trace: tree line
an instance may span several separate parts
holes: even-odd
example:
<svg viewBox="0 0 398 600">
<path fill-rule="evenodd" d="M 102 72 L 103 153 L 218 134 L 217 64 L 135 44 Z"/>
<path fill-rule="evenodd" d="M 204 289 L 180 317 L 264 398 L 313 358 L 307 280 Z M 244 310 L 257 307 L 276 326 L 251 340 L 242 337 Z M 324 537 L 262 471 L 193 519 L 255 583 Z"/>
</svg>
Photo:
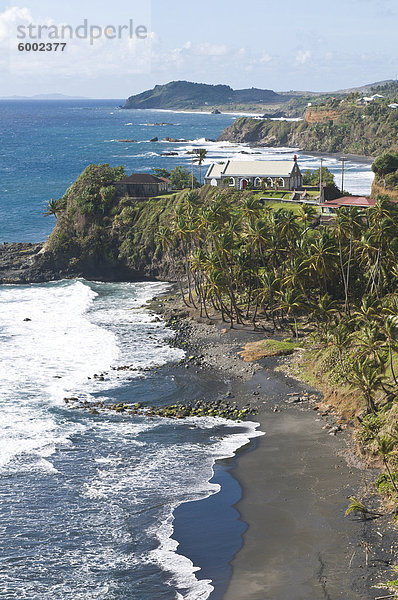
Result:
<svg viewBox="0 0 398 600">
<path fill-rule="evenodd" d="M 379 196 L 375 206 L 368 209 L 344 208 L 338 210 L 334 224 L 326 226 L 319 225 L 314 205 L 300 205 L 297 214 L 286 208 L 274 210 L 253 195 L 218 191 L 207 198 L 194 190 L 186 193 L 170 224 L 161 226 L 156 237 L 172 261 L 173 251 L 183 255 L 185 291 L 181 282 L 184 303 L 198 308 L 201 316 L 209 317 L 209 311 L 215 311 L 232 326 L 250 323 L 255 328 L 265 327 L 267 321 L 272 331 L 289 328 L 297 340 L 305 329 L 314 328 L 319 343 L 333 344 L 337 351 L 343 377 L 362 392 L 369 411 L 376 411 L 375 393 L 382 388 L 388 397 L 398 387 L 393 357 L 397 349 L 398 301 L 396 296 L 398 279 L 398 206 Z M 356 357 L 348 366 L 343 363 L 347 350 Z"/>
</svg>

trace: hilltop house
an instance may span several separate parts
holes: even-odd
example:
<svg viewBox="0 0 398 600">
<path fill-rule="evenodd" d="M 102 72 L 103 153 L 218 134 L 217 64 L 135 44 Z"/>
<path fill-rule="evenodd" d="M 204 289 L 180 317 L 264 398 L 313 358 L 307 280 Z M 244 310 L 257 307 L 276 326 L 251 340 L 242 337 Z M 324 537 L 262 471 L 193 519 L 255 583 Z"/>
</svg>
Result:
<svg viewBox="0 0 398 600">
<path fill-rule="evenodd" d="M 375 103 L 375 101 L 379 100 L 384 99 L 384 96 L 379 94 L 374 94 L 374 95 L 367 97 L 366 96 L 358 99 L 357 102 L 360 105 L 366 106 L 367 105 Z"/>
<path fill-rule="evenodd" d="M 266 187 L 270 189 L 274 188 L 289 190 L 296 190 L 302 188 L 302 175 L 295 156 L 294 161 L 264 161 L 260 160 L 248 161 L 236 161 L 228 160 L 225 164 L 213 163 L 209 168 L 205 176 L 205 183 L 214 186 L 230 187 L 235 189 L 244 190 L 249 184 L 252 189 Z"/>
<path fill-rule="evenodd" d="M 144 173 L 133 173 L 133 174 L 114 183 L 116 190 L 116 195 L 120 197 L 127 196 L 135 198 L 147 198 L 169 192 L 171 191 L 171 181 L 168 179 Z"/>
</svg>

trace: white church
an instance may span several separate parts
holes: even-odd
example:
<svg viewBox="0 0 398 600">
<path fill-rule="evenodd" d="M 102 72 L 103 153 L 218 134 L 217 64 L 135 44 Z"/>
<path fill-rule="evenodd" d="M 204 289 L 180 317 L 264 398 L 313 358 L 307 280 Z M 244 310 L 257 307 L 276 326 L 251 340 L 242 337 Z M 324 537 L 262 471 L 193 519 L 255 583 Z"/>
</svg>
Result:
<svg viewBox="0 0 398 600">
<path fill-rule="evenodd" d="M 259 188 L 278 189 L 289 191 L 298 190 L 302 189 L 303 181 L 302 174 L 297 162 L 297 157 L 295 156 L 293 161 L 286 160 L 282 161 L 273 160 L 273 161 L 258 160 L 250 161 L 237 161 L 229 160 L 224 163 L 215 163 L 211 164 L 205 176 L 205 183 L 214 186 L 236 188 L 234 189 L 243 190 L 248 186 L 253 189 Z"/>
</svg>

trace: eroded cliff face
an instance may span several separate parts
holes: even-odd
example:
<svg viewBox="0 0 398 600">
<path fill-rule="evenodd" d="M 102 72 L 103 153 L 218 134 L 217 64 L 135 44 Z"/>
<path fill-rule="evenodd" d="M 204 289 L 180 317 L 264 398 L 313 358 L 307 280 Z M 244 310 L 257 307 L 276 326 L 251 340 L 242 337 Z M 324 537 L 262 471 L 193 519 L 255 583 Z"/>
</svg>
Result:
<svg viewBox="0 0 398 600">
<path fill-rule="evenodd" d="M 371 197 L 376 199 L 380 195 L 388 197 L 391 201 L 398 202 L 398 189 L 390 189 L 385 187 L 380 179 L 376 178 L 372 184 Z"/>
<path fill-rule="evenodd" d="M 240 117 L 222 132 L 218 139 L 220 141 L 232 141 L 242 143 L 251 143 L 260 146 L 272 146 L 289 145 L 296 146 L 300 140 L 302 133 L 309 126 L 304 122 L 294 122 L 265 120 L 255 119 L 248 117 Z"/>
<path fill-rule="evenodd" d="M 318 110 L 310 108 L 306 110 L 304 118 L 307 123 L 311 125 L 315 123 L 323 123 L 335 120 L 339 118 L 339 113 L 335 110 L 330 109 Z"/>
</svg>

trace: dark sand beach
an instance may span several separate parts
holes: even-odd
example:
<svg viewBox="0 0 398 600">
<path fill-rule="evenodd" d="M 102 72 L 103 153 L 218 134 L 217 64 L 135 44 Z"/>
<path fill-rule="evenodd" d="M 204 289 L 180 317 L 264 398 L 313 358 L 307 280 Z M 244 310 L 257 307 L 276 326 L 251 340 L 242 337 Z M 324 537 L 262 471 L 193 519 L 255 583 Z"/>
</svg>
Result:
<svg viewBox="0 0 398 600">
<path fill-rule="evenodd" d="M 370 543 L 371 537 L 368 524 L 344 517 L 349 495 L 358 494 L 358 489 L 370 484 L 372 473 L 348 465 L 344 453 L 349 451 L 344 438 L 328 435 L 322 428 L 323 422 L 309 411 L 291 406 L 277 414 L 266 410 L 258 415 L 261 427 L 267 434 L 258 440 L 256 450 L 240 457 L 233 472 L 242 487 L 243 497 L 237 506 L 242 518 L 249 526 L 244 536 L 244 545 L 232 562 L 233 574 L 224 600 L 263 600 L 302 600 L 332 598 L 363 600 L 375 597 L 374 590 L 370 591 L 375 569 L 372 556 L 372 568 L 365 569 L 365 549 L 359 543 Z M 389 559 L 387 553 L 378 549 L 377 558 Z"/>
<path fill-rule="evenodd" d="M 157 307 L 167 317 L 178 318 L 173 326 L 177 331 L 177 344 L 184 339 L 189 341 L 190 352 L 201 359 L 195 365 L 205 371 L 213 370 L 224 377 L 234 401 L 243 406 L 248 402 L 257 407 L 259 413 L 252 418 L 259 423 L 264 435 L 254 440 L 246 451 L 240 451 L 232 466 L 231 473 L 241 486 L 241 498 L 235 505 L 243 522 L 247 525 L 243 534 L 243 543 L 231 562 L 232 574 L 221 596 L 216 589 L 211 597 L 227 600 L 372 600 L 387 593 L 373 587 L 376 583 L 391 578 L 390 566 L 395 560 L 395 536 L 389 517 L 365 521 L 352 516 L 344 516 L 351 495 L 369 494 L 371 502 L 378 503 L 370 492 L 376 473 L 366 468 L 355 452 L 350 431 L 330 432 L 336 417 L 322 417 L 313 407 L 322 395 L 275 369 L 278 359 L 266 359 L 253 363 L 244 362 L 236 353 L 248 341 L 254 341 L 265 335 L 245 330 L 228 330 L 219 323 L 199 322 L 188 317 L 180 304 L 169 300 Z M 302 402 L 292 402 L 291 393 L 301 394 Z"/>
</svg>

